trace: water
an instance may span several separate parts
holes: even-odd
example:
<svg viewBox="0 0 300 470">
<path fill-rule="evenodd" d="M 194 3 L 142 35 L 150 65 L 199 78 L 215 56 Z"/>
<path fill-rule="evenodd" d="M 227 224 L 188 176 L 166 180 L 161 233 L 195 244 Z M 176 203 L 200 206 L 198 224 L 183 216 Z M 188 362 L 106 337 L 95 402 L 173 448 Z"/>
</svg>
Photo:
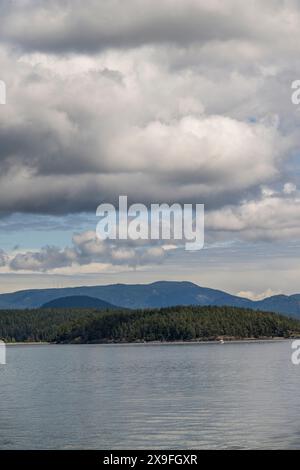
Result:
<svg viewBox="0 0 300 470">
<path fill-rule="evenodd" d="M 284 342 L 178 345 L 112 345 L 12 346 L 7 349 L 7 366 L 0 366 L 0 388 L 1 392 L 0 411 L 0 449 L 144 449 L 261 448 L 300 448 L 300 366 L 294 366 L 291 362 L 291 341 Z"/>
</svg>

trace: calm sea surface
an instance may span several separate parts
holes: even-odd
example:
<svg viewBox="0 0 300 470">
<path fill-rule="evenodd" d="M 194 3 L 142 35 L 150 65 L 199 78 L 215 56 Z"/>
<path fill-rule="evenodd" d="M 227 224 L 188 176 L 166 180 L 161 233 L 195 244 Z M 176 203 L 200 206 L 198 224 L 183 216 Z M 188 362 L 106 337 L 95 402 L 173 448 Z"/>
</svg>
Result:
<svg viewBox="0 0 300 470">
<path fill-rule="evenodd" d="M 7 366 L 0 366 L 0 449 L 115 449 L 238 448 L 300 448 L 300 366 L 294 366 L 291 362 L 291 341 L 280 342 L 219 344 L 159 345 L 119 345 L 13 346 L 7 348 Z"/>
</svg>

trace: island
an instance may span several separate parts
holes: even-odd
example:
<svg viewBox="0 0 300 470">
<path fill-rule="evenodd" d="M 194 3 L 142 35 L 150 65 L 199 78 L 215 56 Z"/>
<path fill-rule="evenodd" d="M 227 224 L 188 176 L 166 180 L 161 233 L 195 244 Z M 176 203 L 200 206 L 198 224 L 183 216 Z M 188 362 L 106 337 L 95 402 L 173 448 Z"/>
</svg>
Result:
<svg viewBox="0 0 300 470">
<path fill-rule="evenodd" d="M 176 306 L 167 308 L 134 310 L 102 310 L 86 308 L 45 308 L 26 310 L 0 310 L 0 339 L 8 343 L 22 343 L 45 342 L 58 344 L 111 343 L 124 343 L 214 341 L 225 341 L 253 339 L 295 338 L 300 336 L 300 320 L 278 314 L 234 307 L 222 307 Z"/>
</svg>

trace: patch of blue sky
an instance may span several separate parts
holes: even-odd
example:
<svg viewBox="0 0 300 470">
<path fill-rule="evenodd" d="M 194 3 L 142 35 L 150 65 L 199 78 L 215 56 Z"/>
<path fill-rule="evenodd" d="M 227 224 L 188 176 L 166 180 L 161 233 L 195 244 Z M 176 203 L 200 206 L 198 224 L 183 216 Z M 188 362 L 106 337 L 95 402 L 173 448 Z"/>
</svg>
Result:
<svg viewBox="0 0 300 470">
<path fill-rule="evenodd" d="M 20 248 L 37 249 L 46 245 L 54 245 L 61 247 L 71 244 L 73 233 L 91 230 L 95 230 L 98 221 L 95 215 L 90 213 L 70 214 L 63 216 L 40 215 L 32 214 L 15 214 L 0 218 L 0 248 L 6 251 L 14 250 L 16 247 Z"/>
</svg>

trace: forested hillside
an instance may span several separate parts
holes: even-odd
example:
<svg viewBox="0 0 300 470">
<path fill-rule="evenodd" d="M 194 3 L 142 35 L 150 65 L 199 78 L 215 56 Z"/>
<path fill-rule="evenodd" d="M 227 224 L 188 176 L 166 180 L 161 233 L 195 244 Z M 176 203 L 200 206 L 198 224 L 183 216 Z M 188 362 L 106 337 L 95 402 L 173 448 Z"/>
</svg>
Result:
<svg viewBox="0 0 300 470">
<path fill-rule="evenodd" d="M 300 322 L 281 315 L 231 307 L 199 307 L 195 306 L 185 307 L 180 306 L 162 309 L 150 310 L 122 311 L 104 311 L 85 309 L 52 309 L 4 311 L 0 311 L 0 338 L 8 342 L 20 342 L 40 341 L 69 343 L 112 342 L 156 341 L 174 341 L 213 340 L 220 337 L 239 338 L 289 337 L 300 335 Z"/>
</svg>

